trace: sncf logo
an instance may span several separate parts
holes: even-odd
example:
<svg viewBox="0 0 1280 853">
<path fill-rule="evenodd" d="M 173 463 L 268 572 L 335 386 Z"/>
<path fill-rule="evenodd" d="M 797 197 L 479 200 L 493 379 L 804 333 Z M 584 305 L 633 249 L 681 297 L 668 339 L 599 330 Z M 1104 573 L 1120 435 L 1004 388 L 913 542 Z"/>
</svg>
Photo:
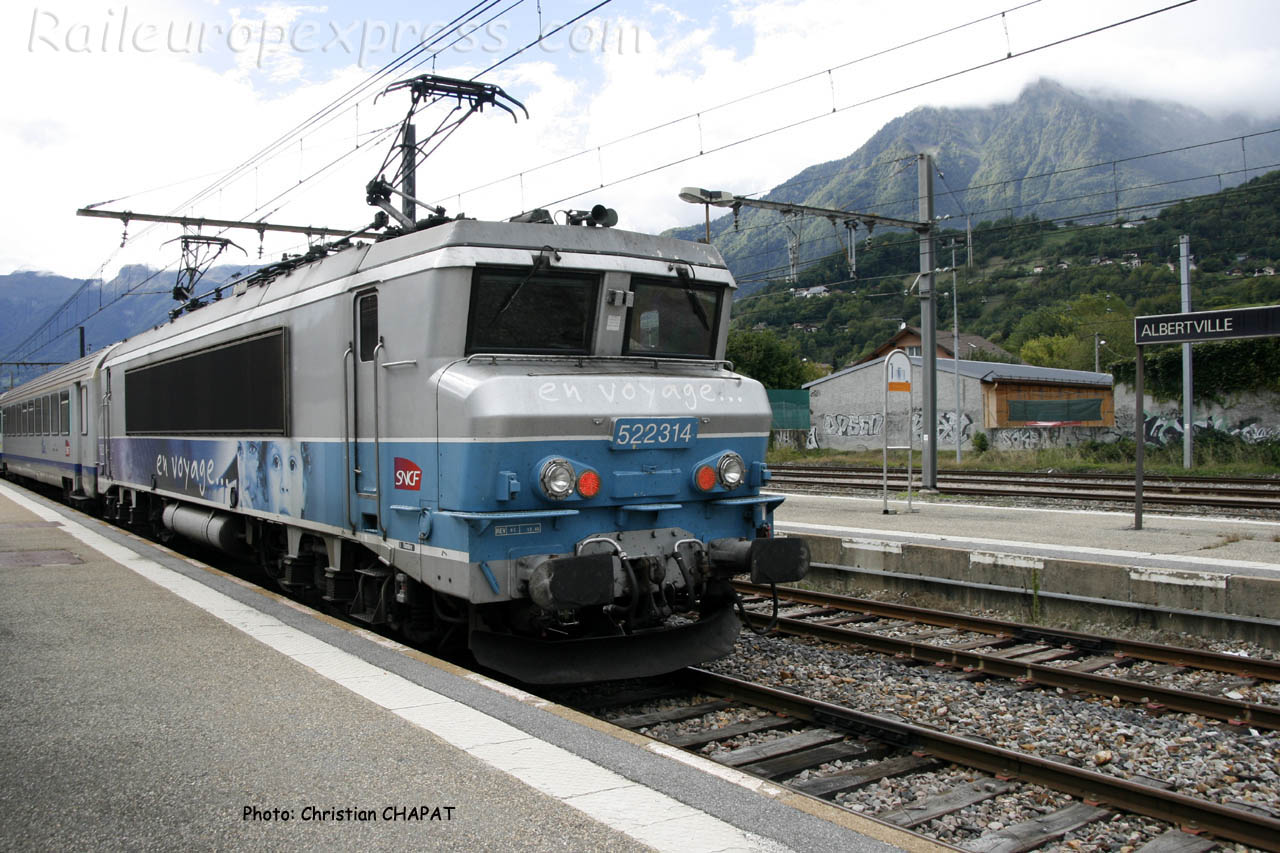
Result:
<svg viewBox="0 0 1280 853">
<path fill-rule="evenodd" d="M 422 477 L 422 473 L 420 467 L 410 460 L 402 457 L 394 457 L 394 488 L 405 490 L 420 490 Z"/>
</svg>

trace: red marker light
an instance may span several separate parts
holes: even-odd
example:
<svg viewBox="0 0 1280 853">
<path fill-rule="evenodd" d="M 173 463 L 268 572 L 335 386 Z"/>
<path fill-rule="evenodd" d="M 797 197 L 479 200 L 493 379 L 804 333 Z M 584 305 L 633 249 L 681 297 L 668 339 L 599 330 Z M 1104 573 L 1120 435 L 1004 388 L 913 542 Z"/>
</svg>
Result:
<svg viewBox="0 0 1280 853">
<path fill-rule="evenodd" d="M 716 472 L 711 466 L 704 465 L 698 468 L 695 475 L 695 482 L 698 488 L 703 491 L 711 491 L 717 484 L 718 480 Z"/>
<path fill-rule="evenodd" d="M 601 479 L 598 473 L 592 470 L 586 470 L 579 477 L 577 481 L 577 490 L 580 495 L 585 498 L 591 498 L 595 496 L 599 493 L 601 486 Z"/>
</svg>

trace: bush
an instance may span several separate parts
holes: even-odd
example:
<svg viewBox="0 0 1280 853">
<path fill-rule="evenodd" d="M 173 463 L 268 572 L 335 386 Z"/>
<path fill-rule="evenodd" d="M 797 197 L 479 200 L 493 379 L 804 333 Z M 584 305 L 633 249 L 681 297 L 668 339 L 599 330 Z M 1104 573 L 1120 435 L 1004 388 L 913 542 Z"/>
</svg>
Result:
<svg viewBox="0 0 1280 853">
<path fill-rule="evenodd" d="M 1082 443 L 1079 447 L 1079 455 L 1086 460 L 1099 463 L 1115 463 L 1132 462 L 1136 456 L 1136 442 L 1130 438 L 1122 438 L 1114 442 L 1104 442 L 1093 440 Z"/>
<path fill-rule="evenodd" d="M 981 454 L 985 452 L 989 449 L 990 445 L 988 437 L 985 432 L 978 432 L 973 437 L 972 442 L 973 448 L 976 453 Z"/>
</svg>

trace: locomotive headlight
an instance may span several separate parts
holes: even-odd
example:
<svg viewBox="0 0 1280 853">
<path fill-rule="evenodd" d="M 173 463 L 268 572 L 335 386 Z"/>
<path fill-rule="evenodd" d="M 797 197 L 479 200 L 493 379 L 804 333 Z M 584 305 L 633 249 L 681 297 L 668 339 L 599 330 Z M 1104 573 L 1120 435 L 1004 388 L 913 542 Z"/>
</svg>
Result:
<svg viewBox="0 0 1280 853">
<path fill-rule="evenodd" d="M 540 475 L 540 484 L 544 493 L 550 498 L 558 500 L 568 497 L 573 491 L 575 487 L 575 471 L 573 465 L 565 459 L 553 458 L 543 464 Z"/>
<path fill-rule="evenodd" d="M 738 454 L 731 452 L 722 456 L 717 465 L 717 473 L 720 484 L 727 490 L 735 489 L 744 482 L 746 469 L 744 461 Z"/>
</svg>

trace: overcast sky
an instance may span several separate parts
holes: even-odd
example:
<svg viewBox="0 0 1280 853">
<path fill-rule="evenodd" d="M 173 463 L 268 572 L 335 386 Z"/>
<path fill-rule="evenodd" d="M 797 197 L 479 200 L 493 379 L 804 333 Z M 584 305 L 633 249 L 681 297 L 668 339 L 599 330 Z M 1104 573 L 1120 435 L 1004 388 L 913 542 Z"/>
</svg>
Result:
<svg viewBox="0 0 1280 853">
<path fill-rule="evenodd" d="M 1204 0 L 1027 55 L 1018 53 L 1171 5 L 1177 0 L 916 1 L 909 4 L 856 0 L 738 0 L 721 4 L 616 0 L 483 76 L 526 104 L 532 118 L 514 123 L 501 111 L 475 116 L 419 170 L 418 195 L 470 216 L 501 219 L 532 207 L 579 208 L 602 202 L 619 210 L 621 227 L 650 232 L 700 220 L 701 209 L 676 200 L 680 186 L 695 185 L 745 194 L 767 190 L 809 164 L 847 156 L 888 120 L 921 105 L 966 106 L 1012 100 L 1027 83 L 1046 75 L 1074 88 L 1181 102 L 1214 113 L 1244 111 L 1261 118 L 1280 116 L 1280 4 L 1272 0 Z M 77 277 L 112 274 L 124 263 L 173 264 L 178 227 L 131 225 L 124 249 L 120 223 L 75 217 L 77 207 L 105 201 L 104 208 L 342 227 L 361 227 L 373 217 L 363 190 L 383 162 L 392 127 L 408 105 L 403 93 L 372 99 L 392 80 L 425 72 L 468 78 L 596 4 L 586 0 L 501 1 L 468 26 L 485 25 L 433 58 L 384 78 L 233 180 L 218 179 L 339 97 L 366 85 L 383 65 L 471 7 L 473 2 L 406 2 L 358 3 L 236 5 L 215 0 L 147 0 L 127 3 L 7 2 L 0 65 L 5 84 L 0 121 L 0 153 L 5 171 L 0 272 L 34 268 Z M 300 247 L 296 238 L 267 238 L 264 260 Z M 257 234 L 229 233 L 257 262 Z M 937 83 L 931 80 L 1012 55 L 1011 59 Z M 419 116 L 420 132 L 443 114 Z"/>
</svg>

